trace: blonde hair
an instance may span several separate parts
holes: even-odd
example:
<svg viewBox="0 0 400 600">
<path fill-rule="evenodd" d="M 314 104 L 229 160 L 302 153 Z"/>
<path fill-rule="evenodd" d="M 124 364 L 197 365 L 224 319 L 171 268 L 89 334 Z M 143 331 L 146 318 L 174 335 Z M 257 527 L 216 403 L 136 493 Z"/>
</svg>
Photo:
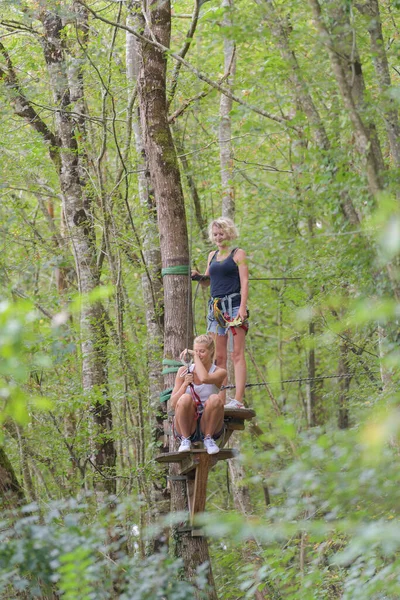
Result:
<svg viewBox="0 0 400 600">
<path fill-rule="evenodd" d="M 224 231 L 228 240 L 232 240 L 238 237 L 238 232 L 233 220 L 227 217 L 220 217 L 217 219 L 215 219 L 209 224 L 208 231 L 209 238 L 211 242 L 214 242 L 212 231 L 213 227 L 216 226 Z"/>
<path fill-rule="evenodd" d="M 194 339 L 194 344 L 204 344 L 211 351 L 212 357 L 213 359 L 215 352 L 215 344 L 213 335 L 209 333 L 205 333 L 207 334 L 202 334 L 198 336 Z"/>
</svg>

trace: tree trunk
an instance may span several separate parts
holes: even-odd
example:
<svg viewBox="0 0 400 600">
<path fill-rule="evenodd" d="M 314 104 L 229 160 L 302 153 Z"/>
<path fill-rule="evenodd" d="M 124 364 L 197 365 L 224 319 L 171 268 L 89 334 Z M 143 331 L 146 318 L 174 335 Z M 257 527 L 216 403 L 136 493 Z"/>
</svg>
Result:
<svg viewBox="0 0 400 600">
<path fill-rule="evenodd" d="M 232 138 L 232 127 L 230 114 L 233 102 L 232 98 L 221 93 L 220 102 L 220 114 L 219 137 L 220 158 L 222 191 L 222 216 L 234 218 L 235 206 L 234 187 L 232 182 L 233 174 L 233 158 L 231 136 Z M 224 38 L 224 75 L 230 74 L 226 82 L 226 86 L 232 91 L 234 78 L 236 70 L 236 54 L 235 41 L 225 35 Z M 234 0 L 222 0 L 222 6 L 225 10 L 222 25 L 225 28 L 232 29 L 232 12 L 234 4 Z"/>
<path fill-rule="evenodd" d="M 166 56 L 151 44 L 141 42 L 141 65 L 139 80 L 140 115 L 145 147 L 156 201 L 161 250 L 162 266 L 164 270 L 164 297 L 165 309 L 164 356 L 169 359 L 176 359 L 183 348 L 192 341 L 191 305 L 189 272 L 185 275 L 175 274 L 173 267 L 180 267 L 189 270 L 189 253 L 184 201 L 176 152 L 168 122 L 166 91 Z M 183 559 L 187 576 L 191 578 L 198 566 L 209 560 L 207 539 L 191 537 L 191 532 L 176 532 L 176 552 Z M 169 48 L 171 24 L 171 9 L 169 0 L 161 3 L 157 0 L 150 0 L 147 5 L 145 36 L 153 37 L 165 46 Z M 172 511 L 187 510 L 185 492 L 179 482 L 171 482 Z M 209 597 L 216 598 L 211 568 L 209 568 L 209 580 L 212 590 Z M 164 383 L 171 387 L 174 379 L 173 375 L 167 375 Z M 175 443 L 171 438 L 170 449 Z M 172 273 L 168 271 L 172 266 Z"/>
<path fill-rule="evenodd" d="M 393 99 L 388 96 L 388 92 L 391 85 L 391 80 L 388 62 L 385 49 L 385 44 L 383 36 L 379 5 L 378 0 L 367 0 L 363 3 L 355 3 L 356 8 L 362 13 L 370 17 L 368 28 L 370 39 L 371 52 L 377 78 L 380 92 L 386 129 L 393 161 L 396 166 L 400 166 L 400 130 L 398 118 L 398 112 Z"/>
<path fill-rule="evenodd" d="M 314 20 L 322 42 L 328 51 L 331 63 L 332 70 L 335 76 L 344 106 L 348 114 L 354 129 L 357 150 L 361 156 L 365 157 L 367 176 L 370 193 L 374 197 L 382 188 L 379 171 L 380 163 L 380 157 L 375 154 L 372 141 L 370 137 L 368 129 L 360 115 L 355 102 L 352 91 L 348 83 L 348 74 L 343 67 L 343 63 L 338 52 L 335 47 L 335 43 L 324 22 L 320 5 L 318 0 L 309 0 L 310 6 L 313 12 Z"/>
<path fill-rule="evenodd" d="M 18 481 L 11 463 L 6 454 L 4 448 L 0 445 L 0 495 L 1 507 L 4 509 L 13 509 L 22 504 L 25 500 L 24 493 Z"/>
<path fill-rule="evenodd" d="M 151 425 L 157 452 L 161 442 L 164 446 L 164 420 L 166 416 L 165 404 L 160 404 L 160 395 L 163 389 L 163 383 L 160 366 L 160 355 L 163 344 L 163 304 L 161 274 L 161 254 L 156 215 L 156 209 L 148 164 L 140 122 L 140 107 L 136 107 L 132 125 L 134 134 L 136 153 L 136 167 L 138 171 L 138 186 L 140 203 L 147 217 L 142 238 L 142 247 L 145 264 L 145 271 L 142 276 L 142 289 L 145 308 L 147 332 L 147 354 L 150 408 L 151 414 Z M 164 475 L 161 479 L 153 482 L 152 493 L 152 504 L 148 518 L 148 525 L 162 515 L 168 513 L 170 505 L 168 492 Z M 127 31 L 126 38 L 126 53 L 127 77 L 131 94 L 135 83 L 138 79 L 140 70 L 140 44 L 134 36 Z M 140 0 L 136 0 L 131 6 L 132 11 L 128 17 L 127 24 L 139 30 L 144 28 L 143 16 L 140 12 Z M 163 535 L 153 541 L 153 550 L 156 550 L 163 545 Z"/>
<path fill-rule="evenodd" d="M 332 147 L 323 122 L 309 90 L 308 86 L 303 76 L 295 53 L 289 42 L 290 28 L 288 23 L 283 21 L 282 17 L 278 13 L 272 0 L 265 0 L 264 5 L 268 19 L 268 24 L 271 32 L 274 36 L 282 57 L 286 62 L 289 68 L 289 79 L 297 101 L 312 127 L 312 131 L 317 147 L 325 152 L 329 152 Z M 354 206 L 352 200 L 346 190 L 340 191 L 340 206 L 344 216 L 352 226 L 356 226 L 360 224 L 360 219 Z M 333 165 L 332 173 L 333 178 L 337 169 Z M 260 4 L 263 0 L 257 0 Z"/>
<path fill-rule="evenodd" d="M 249 489 L 247 485 L 243 483 L 245 476 L 245 470 L 242 464 L 236 460 L 230 460 L 228 463 L 231 481 L 234 506 L 238 512 L 245 516 L 249 516 L 253 513 L 253 509 Z M 230 439 L 229 446 L 241 447 L 239 438 L 240 434 L 233 433 Z"/>
<path fill-rule="evenodd" d="M 339 347 L 340 354 L 338 372 L 340 379 L 338 380 L 339 388 L 339 400 L 338 423 L 339 429 L 347 429 L 349 426 L 349 405 L 348 407 L 349 392 L 351 380 L 349 368 L 349 349 L 347 340 L 343 340 Z M 346 337 L 349 337 L 350 331 L 345 332 Z"/>
<path fill-rule="evenodd" d="M 63 198 L 63 213 L 75 260 L 79 293 L 87 295 L 99 285 L 92 206 L 81 185 L 79 174 L 78 148 L 72 118 L 69 112 L 70 96 L 63 45 L 63 26 L 60 15 L 46 10 L 41 17 L 44 29 L 42 43 L 56 109 L 55 118 L 57 135 L 60 140 L 61 167 L 60 182 Z M 94 394 L 92 412 L 95 428 L 93 432 L 95 464 L 104 477 L 99 480 L 97 487 L 111 493 L 116 491 L 115 478 L 116 453 L 112 436 L 112 419 L 111 404 L 108 397 L 107 338 L 104 323 L 104 309 L 99 301 L 89 303 L 84 299 L 80 315 L 82 364 L 82 386 L 85 394 Z"/>
<path fill-rule="evenodd" d="M 364 122 L 365 126 L 371 146 L 371 151 L 375 160 L 379 174 L 384 170 L 384 163 L 376 126 L 372 120 L 368 117 L 366 109 L 365 89 L 366 89 L 363 72 L 361 59 L 359 53 L 354 28 L 350 18 L 350 14 L 349 7 L 343 2 L 335 2 L 328 4 L 328 9 L 331 26 L 331 37 L 336 54 L 341 63 L 346 77 L 348 89 L 350 90 L 354 103 L 361 118 Z"/>
</svg>

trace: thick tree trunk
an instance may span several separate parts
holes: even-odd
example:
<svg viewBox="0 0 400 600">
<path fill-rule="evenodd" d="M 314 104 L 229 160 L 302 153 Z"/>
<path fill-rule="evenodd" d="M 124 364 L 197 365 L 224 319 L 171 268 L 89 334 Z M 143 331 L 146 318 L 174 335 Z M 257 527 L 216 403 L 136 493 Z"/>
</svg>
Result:
<svg viewBox="0 0 400 600">
<path fill-rule="evenodd" d="M 55 118 L 57 134 L 60 141 L 61 167 L 60 181 L 63 198 L 63 213 L 75 260 L 79 293 L 89 295 L 99 284 L 92 207 L 82 188 L 79 176 L 78 150 L 73 121 L 69 112 L 70 96 L 62 38 L 63 25 L 60 16 L 53 12 L 47 11 L 42 14 L 44 33 L 42 43 L 56 109 Z M 116 488 L 113 476 L 115 472 L 116 454 L 112 435 L 112 414 L 107 385 L 108 378 L 107 365 L 107 337 L 104 324 L 104 311 L 100 302 L 91 302 L 83 301 L 80 320 L 81 327 L 82 383 L 84 393 L 97 395 L 93 401 L 92 412 L 95 428 L 93 432 L 95 465 L 105 477 L 100 479 L 97 487 L 114 494 Z"/>
<path fill-rule="evenodd" d="M 139 81 L 140 115 L 146 153 L 156 200 L 161 249 L 162 267 L 166 269 L 180 266 L 189 268 L 189 253 L 184 202 L 176 153 L 168 121 L 166 93 L 166 56 L 152 45 L 141 42 L 141 65 Z M 164 271 L 164 295 L 165 309 L 164 354 L 167 359 L 176 359 L 183 348 L 192 341 L 192 328 L 190 310 L 190 280 L 188 275 L 171 274 Z M 169 0 L 161 3 L 157 0 L 150 0 L 147 5 L 145 36 L 153 37 L 165 46 L 170 47 L 171 9 Z M 198 566 L 209 560 L 207 540 L 203 537 L 197 538 L 192 537 L 190 532 L 176 532 L 176 553 L 184 559 L 186 575 L 190 578 Z M 172 511 L 186 510 L 186 495 L 179 482 L 172 482 L 171 491 Z M 171 387 L 174 377 L 170 375 L 165 378 L 165 383 Z M 209 569 L 209 581 L 214 590 L 211 568 Z M 210 598 L 216 598 L 215 592 L 211 592 Z M 172 450 L 173 444 L 172 438 L 170 444 Z"/>
<path fill-rule="evenodd" d="M 147 332 L 147 355 L 150 409 L 151 413 L 151 426 L 157 451 L 159 451 L 160 443 L 164 444 L 164 422 L 166 410 L 165 404 L 160 404 L 160 395 L 163 389 L 163 380 L 160 367 L 160 360 L 163 344 L 163 303 L 161 273 L 161 254 L 157 223 L 156 208 L 140 120 L 140 106 L 134 112 L 132 125 L 136 150 L 136 167 L 138 171 L 138 186 L 140 203 L 147 217 L 142 238 L 142 247 L 145 264 L 145 271 L 142 276 L 142 291 L 145 308 Z M 170 507 L 169 494 L 164 476 L 153 482 L 152 493 L 152 505 L 148 517 L 148 525 L 162 515 L 168 513 Z M 140 68 L 140 44 L 134 36 L 127 31 L 126 40 L 126 53 L 127 77 L 131 94 L 139 76 Z M 132 11 L 127 20 L 127 24 L 138 30 L 142 30 L 144 26 L 143 16 L 140 12 L 140 0 L 131 4 Z M 157 550 L 163 543 L 163 534 L 161 537 L 153 540 L 153 549 Z"/>
</svg>

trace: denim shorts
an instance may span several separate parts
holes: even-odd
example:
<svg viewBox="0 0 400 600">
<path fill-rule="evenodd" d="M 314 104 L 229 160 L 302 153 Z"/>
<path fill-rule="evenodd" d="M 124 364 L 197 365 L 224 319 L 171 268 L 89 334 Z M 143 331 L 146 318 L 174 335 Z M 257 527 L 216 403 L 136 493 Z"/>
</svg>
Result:
<svg viewBox="0 0 400 600">
<path fill-rule="evenodd" d="M 200 424 L 201 420 L 201 416 L 200 414 L 198 420 L 197 418 L 196 428 L 194 432 L 189 436 L 190 441 L 193 442 L 203 441 L 205 435 L 201 431 Z M 225 421 L 220 431 L 215 433 L 212 437 L 215 440 L 219 439 L 223 434 L 225 430 L 226 425 Z M 179 440 L 181 440 L 183 436 L 176 430 L 175 425 L 175 417 L 173 420 L 173 427 L 174 437 Z"/>
<path fill-rule="evenodd" d="M 229 327 L 223 327 L 219 324 L 214 315 L 213 309 L 213 305 L 210 303 L 207 319 L 207 332 L 213 333 L 217 333 L 219 335 L 225 335 L 228 333 Z M 230 318 L 233 320 L 238 316 L 239 312 L 239 306 L 235 307 L 232 307 Z"/>
<path fill-rule="evenodd" d="M 216 320 L 214 313 L 213 300 L 211 297 L 208 305 L 207 324 L 207 332 L 216 334 L 222 336 L 227 335 L 230 329 L 230 326 L 224 327 Z M 228 313 L 230 319 L 233 320 L 238 316 L 239 312 L 239 306 L 233 307 L 229 310 L 229 302 L 225 302 L 222 306 L 222 310 L 226 309 L 228 304 L 228 310 L 225 311 Z M 247 310 L 247 317 L 240 327 L 244 328 L 246 335 L 249 328 L 249 324 L 248 317 L 249 313 Z"/>
</svg>

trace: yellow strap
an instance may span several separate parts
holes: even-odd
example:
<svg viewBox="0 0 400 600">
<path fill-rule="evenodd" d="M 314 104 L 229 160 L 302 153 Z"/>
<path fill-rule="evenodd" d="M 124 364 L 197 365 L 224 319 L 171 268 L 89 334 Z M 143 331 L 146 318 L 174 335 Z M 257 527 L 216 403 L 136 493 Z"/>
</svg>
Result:
<svg viewBox="0 0 400 600">
<path fill-rule="evenodd" d="M 239 316 L 232 320 L 230 320 L 226 319 L 224 315 L 218 306 L 219 299 L 215 297 L 213 304 L 213 309 L 215 317 L 217 320 L 219 319 L 223 321 L 225 325 L 220 325 L 226 327 L 224 328 L 230 327 L 234 327 L 241 326 L 242 324 L 242 320 Z"/>
</svg>

